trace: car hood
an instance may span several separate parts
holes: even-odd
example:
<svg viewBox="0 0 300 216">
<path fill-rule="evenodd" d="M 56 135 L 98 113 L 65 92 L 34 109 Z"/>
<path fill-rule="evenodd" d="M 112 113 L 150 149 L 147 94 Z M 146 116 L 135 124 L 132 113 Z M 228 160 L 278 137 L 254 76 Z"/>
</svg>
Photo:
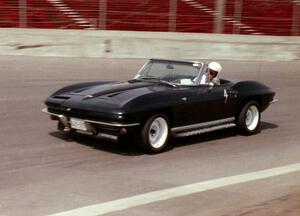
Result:
<svg viewBox="0 0 300 216">
<path fill-rule="evenodd" d="M 145 88 L 150 87 L 154 85 L 153 83 L 141 82 L 123 82 L 119 83 L 113 83 L 102 85 L 95 86 L 84 89 L 71 92 L 71 94 L 79 94 L 84 95 L 91 98 L 102 97 L 109 97 L 113 98 L 119 95 L 130 92 L 131 91 L 142 90 L 146 90 L 142 88 Z"/>
<path fill-rule="evenodd" d="M 158 82 L 127 81 L 129 82 L 110 83 L 108 84 L 92 86 L 70 91 L 65 93 L 56 95 L 52 95 L 48 102 L 58 99 L 58 100 L 62 100 L 60 105 L 64 107 L 68 107 L 72 108 L 88 110 L 100 112 L 114 112 L 119 113 L 120 111 L 124 111 L 124 108 L 127 104 L 136 99 L 146 95 L 155 95 L 160 92 L 167 92 L 172 90 L 172 87 L 163 84 Z"/>
</svg>

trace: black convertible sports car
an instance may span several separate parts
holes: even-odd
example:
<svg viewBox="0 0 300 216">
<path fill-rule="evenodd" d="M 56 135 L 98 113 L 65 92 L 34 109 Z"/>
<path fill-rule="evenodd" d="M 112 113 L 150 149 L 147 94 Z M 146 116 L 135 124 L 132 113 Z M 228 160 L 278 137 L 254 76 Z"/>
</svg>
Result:
<svg viewBox="0 0 300 216">
<path fill-rule="evenodd" d="M 58 129 L 63 131 L 83 133 L 101 137 L 115 141 L 120 141 L 129 138 L 136 141 L 146 151 L 150 153 L 160 152 L 166 147 L 169 137 L 183 137 L 237 126 L 242 133 L 249 135 L 255 134 L 258 130 L 260 121 L 260 114 L 268 107 L 270 103 L 275 102 L 273 90 L 265 85 L 255 81 L 233 81 L 220 79 L 220 85 L 201 85 L 200 80 L 207 70 L 207 64 L 194 61 L 182 61 L 155 59 L 149 59 L 133 79 L 123 82 L 95 82 L 81 83 L 65 87 L 55 92 L 45 101 L 46 107 L 43 111 L 51 116 L 52 120 L 58 120 Z"/>
</svg>

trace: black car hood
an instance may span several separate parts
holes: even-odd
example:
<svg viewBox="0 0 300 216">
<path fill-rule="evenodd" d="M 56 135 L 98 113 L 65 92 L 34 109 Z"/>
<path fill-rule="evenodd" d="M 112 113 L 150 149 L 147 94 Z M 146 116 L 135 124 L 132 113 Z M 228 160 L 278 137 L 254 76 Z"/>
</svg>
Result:
<svg viewBox="0 0 300 216">
<path fill-rule="evenodd" d="M 174 89 L 170 86 L 166 85 L 159 82 L 155 82 L 131 81 L 127 81 L 129 82 L 112 83 L 101 85 L 96 85 L 89 87 L 81 88 L 60 94 L 54 95 L 47 101 L 51 103 L 51 99 L 62 99 L 60 105 L 63 107 L 67 107 L 87 110 L 101 112 L 113 112 L 117 113 L 123 110 L 124 112 L 124 107 L 134 100 L 142 96 L 149 95 L 154 98 L 160 91 L 165 93 Z"/>
<path fill-rule="evenodd" d="M 122 82 L 120 83 L 112 83 L 103 85 L 95 86 L 81 90 L 71 92 L 72 95 L 72 93 L 84 95 L 91 98 L 98 97 L 112 97 L 112 98 L 119 95 L 119 94 L 126 93 L 129 91 L 137 90 L 141 90 L 146 87 L 150 87 L 154 85 L 153 83 L 145 82 Z"/>
</svg>

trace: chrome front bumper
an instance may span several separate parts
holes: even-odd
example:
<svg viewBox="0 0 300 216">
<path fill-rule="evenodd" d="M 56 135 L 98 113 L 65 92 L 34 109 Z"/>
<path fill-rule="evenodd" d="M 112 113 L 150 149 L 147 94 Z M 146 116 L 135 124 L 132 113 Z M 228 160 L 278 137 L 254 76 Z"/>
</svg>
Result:
<svg viewBox="0 0 300 216">
<path fill-rule="evenodd" d="M 45 108 L 41 110 L 42 112 L 48 114 L 48 115 L 57 117 L 65 127 L 65 131 L 69 131 L 70 129 L 68 120 L 66 116 L 59 114 L 49 112 L 47 108 Z"/>
<path fill-rule="evenodd" d="M 278 99 L 273 99 L 273 100 L 269 102 L 269 104 L 273 104 L 279 101 Z"/>
<path fill-rule="evenodd" d="M 95 121 L 86 119 L 81 119 L 86 125 L 89 130 L 88 132 L 84 131 L 76 131 L 80 133 L 93 135 L 98 136 L 102 138 L 109 139 L 115 141 L 119 140 L 118 139 L 118 136 L 115 135 L 98 132 L 91 126 L 91 124 L 95 124 L 101 126 L 120 128 L 125 128 L 132 127 L 140 125 L 140 123 L 131 123 L 127 124 L 117 123 L 112 123 L 99 121 Z M 62 130 L 67 132 L 71 130 L 73 128 L 71 128 L 69 120 L 67 116 L 61 114 L 57 114 L 52 112 L 49 112 L 47 108 L 43 108 L 45 109 L 40 110 L 44 113 L 57 118 L 57 120 L 61 122 L 65 128 Z"/>
</svg>

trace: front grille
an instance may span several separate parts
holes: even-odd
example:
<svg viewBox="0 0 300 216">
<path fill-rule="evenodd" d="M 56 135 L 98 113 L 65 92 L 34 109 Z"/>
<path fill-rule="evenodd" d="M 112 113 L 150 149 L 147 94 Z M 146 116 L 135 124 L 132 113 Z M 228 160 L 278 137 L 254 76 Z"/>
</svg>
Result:
<svg viewBox="0 0 300 216">
<path fill-rule="evenodd" d="M 61 114 L 69 118 L 71 117 L 86 120 L 97 121 L 109 123 L 123 123 L 121 122 L 114 122 L 110 116 L 112 115 L 105 113 L 100 113 L 92 111 L 89 111 L 71 108 L 71 110 L 69 111 L 64 107 L 48 107 L 48 112 L 56 114 Z"/>
<path fill-rule="evenodd" d="M 70 98 L 69 96 L 58 95 L 56 96 L 52 97 L 58 99 L 62 99 L 66 100 Z"/>
<path fill-rule="evenodd" d="M 90 123 L 92 127 L 94 127 L 97 131 L 98 132 L 108 134 L 115 135 L 119 135 L 119 128 L 117 127 L 104 126 L 96 124 Z"/>
<path fill-rule="evenodd" d="M 117 123 L 121 123 L 120 121 L 116 122 L 114 122 L 113 118 L 114 118 L 113 114 L 96 112 L 94 111 L 83 110 L 79 109 L 71 108 L 71 110 L 69 111 L 64 111 L 64 114 L 69 117 L 73 117 L 83 119 L 95 121 L 106 122 L 112 123 L 111 122 Z"/>
<path fill-rule="evenodd" d="M 61 107 L 48 107 L 48 111 L 51 113 L 60 114 L 64 114 L 65 110 Z"/>
</svg>

